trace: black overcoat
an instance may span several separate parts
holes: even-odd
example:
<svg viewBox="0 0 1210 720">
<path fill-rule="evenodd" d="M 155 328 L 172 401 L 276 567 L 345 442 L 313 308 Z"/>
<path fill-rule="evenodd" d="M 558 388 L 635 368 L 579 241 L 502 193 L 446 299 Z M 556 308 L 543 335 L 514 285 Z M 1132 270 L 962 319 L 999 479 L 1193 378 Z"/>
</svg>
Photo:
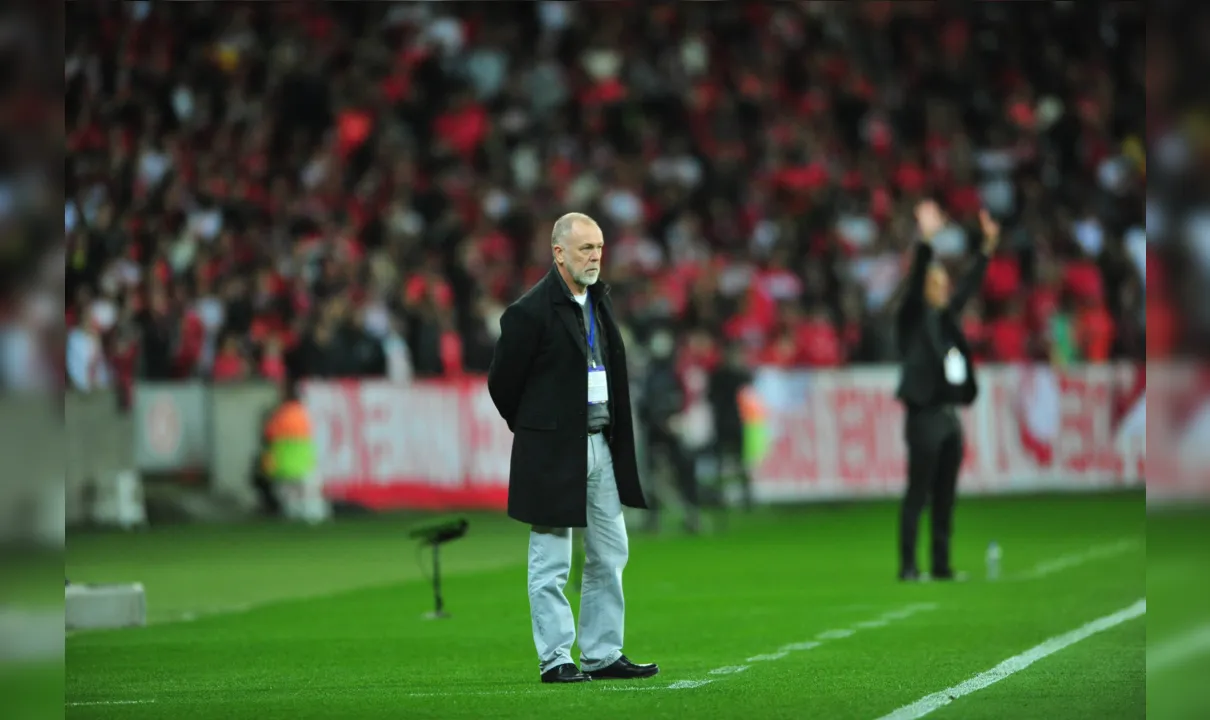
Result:
<svg viewBox="0 0 1210 720">
<path fill-rule="evenodd" d="M 501 320 L 501 334 L 494 351 L 488 377 L 489 391 L 495 406 L 514 434 L 510 465 L 508 516 L 531 525 L 555 527 L 585 527 L 587 522 L 587 409 L 588 351 L 582 311 L 553 264 L 548 274 L 505 310 Z M 619 496 L 625 507 L 647 508 L 638 475 L 625 350 L 606 284 L 598 283 L 588 289 L 601 334 L 608 385 L 610 421 L 607 434 Z"/>
<path fill-rule="evenodd" d="M 907 287 L 896 317 L 896 331 L 902 371 L 896 396 L 908 406 L 925 407 L 943 403 L 948 404 L 971 405 L 978 395 L 978 387 L 969 345 L 961 326 L 960 317 L 965 305 L 981 287 L 989 259 L 981 252 L 977 254 L 974 264 L 962 277 L 945 307 L 937 309 L 927 307 L 924 297 L 924 287 L 929 266 L 933 257 L 933 247 L 918 242 L 907 280 Z M 961 387 L 950 389 L 944 379 L 942 339 L 930 331 L 930 324 L 926 322 L 926 313 L 937 313 L 944 333 L 953 339 L 966 365 L 966 380 Z"/>
</svg>

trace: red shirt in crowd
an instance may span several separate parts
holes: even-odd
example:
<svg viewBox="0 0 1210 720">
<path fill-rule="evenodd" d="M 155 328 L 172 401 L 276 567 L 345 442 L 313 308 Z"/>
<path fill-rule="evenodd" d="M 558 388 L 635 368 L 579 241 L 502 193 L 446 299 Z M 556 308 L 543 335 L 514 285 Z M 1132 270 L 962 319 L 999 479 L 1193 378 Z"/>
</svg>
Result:
<svg viewBox="0 0 1210 720">
<path fill-rule="evenodd" d="M 1023 318 L 1019 316 L 1008 316 L 991 321 L 987 326 L 987 336 L 990 356 L 998 362 L 1023 362 L 1029 360 L 1029 331 Z"/>
<path fill-rule="evenodd" d="M 962 330 L 971 348 L 975 360 L 982 361 L 988 359 L 988 353 L 985 344 L 987 331 L 982 317 L 977 312 L 969 312 L 962 317 Z"/>
<path fill-rule="evenodd" d="M 180 340 L 176 356 L 177 374 L 184 377 L 193 375 L 202 352 L 205 342 L 206 329 L 198 314 L 193 311 L 187 311 L 182 321 Z"/>
<path fill-rule="evenodd" d="M 765 326 L 757 317 L 750 313 L 740 313 L 734 315 L 726 320 L 723 325 L 723 334 L 726 339 L 733 342 L 739 342 L 746 346 L 752 347 L 761 345 L 764 341 L 765 333 Z"/>
<path fill-rule="evenodd" d="M 434 124 L 435 133 L 456 152 L 468 158 L 474 154 L 488 132 L 489 122 L 486 111 L 479 105 L 470 104 L 462 108 L 444 114 L 437 118 Z"/>
<path fill-rule="evenodd" d="M 1077 331 L 1081 348 L 1085 359 L 1094 362 L 1104 362 L 1109 360 L 1115 337 L 1115 328 L 1113 319 L 1107 310 L 1101 305 L 1094 305 L 1083 311 L 1078 318 Z"/>
<path fill-rule="evenodd" d="M 787 369 L 797 366 L 800 352 L 792 333 L 786 332 L 760 350 L 758 357 L 760 364 Z"/>
<path fill-rule="evenodd" d="M 998 255 L 989 260 L 985 275 L 984 286 L 984 294 L 990 300 L 1000 302 L 1008 300 L 1018 294 L 1021 284 L 1021 277 L 1020 268 L 1016 258 L 1002 255 Z"/>
<path fill-rule="evenodd" d="M 349 109 L 342 111 L 337 120 L 338 142 L 338 151 L 343 157 L 347 157 L 356 150 L 367 140 L 371 133 L 374 125 L 373 117 L 366 111 L 358 109 Z"/>
<path fill-rule="evenodd" d="M 445 377 L 450 378 L 457 378 L 463 375 L 463 351 L 461 339 L 456 331 L 446 331 L 441 334 L 440 345 L 440 355 Z"/>
<path fill-rule="evenodd" d="M 233 382 L 247 379 L 248 373 L 247 363 L 237 351 L 224 350 L 217 355 L 213 364 L 212 377 L 215 382 Z"/>
<path fill-rule="evenodd" d="M 1177 344 L 1178 327 L 1176 314 L 1173 309 L 1171 302 L 1158 293 L 1155 299 L 1149 298 L 1146 309 L 1146 323 L 1147 327 L 1146 342 L 1146 358 L 1151 359 L 1167 359 L 1171 356 Z"/>
<path fill-rule="evenodd" d="M 982 207 L 982 201 L 976 186 L 960 186 L 952 189 L 947 193 L 946 200 L 947 207 L 954 217 L 961 219 L 969 219 L 975 217 Z"/>
<path fill-rule="evenodd" d="M 834 325 L 825 318 L 807 319 L 799 324 L 795 332 L 795 343 L 797 347 L 797 359 L 800 364 L 815 368 L 838 367 L 844 362 L 844 351 L 841 339 Z"/>
<path fill-rule="evenodd" d="M 286 377 L 286 366 L 280 348 L 267 347 L 259 365 L 259 373 L 263 378 L 279 382 L 284 381 Z"/>
<path fill-rule="evenodd" d="M 1027 302 L 1027 323 L 1032 333 L 1043 334 L 1048 331 L 1050 319 L 1059 308 L 1059 293 L 1055 288 L 1042 286 L 1037 288 L 1031 293 Z"/>
</svg>

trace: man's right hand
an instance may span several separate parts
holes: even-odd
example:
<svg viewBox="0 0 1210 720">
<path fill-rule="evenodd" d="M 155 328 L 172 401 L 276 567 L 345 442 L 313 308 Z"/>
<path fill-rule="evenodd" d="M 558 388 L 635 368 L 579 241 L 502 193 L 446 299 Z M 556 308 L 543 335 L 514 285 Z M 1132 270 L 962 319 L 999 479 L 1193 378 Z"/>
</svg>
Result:
<svg viewBox="0 0 1210 720">
<path fill-rule="evenodd" d="M 915 209 L 915 215 L 919 232 L 924 243 L 930 244 L 935 236 L 945 227 L 946 219 L 938 204 L 932 200 L 927 200 L 919 203 Z"/>
</svg>

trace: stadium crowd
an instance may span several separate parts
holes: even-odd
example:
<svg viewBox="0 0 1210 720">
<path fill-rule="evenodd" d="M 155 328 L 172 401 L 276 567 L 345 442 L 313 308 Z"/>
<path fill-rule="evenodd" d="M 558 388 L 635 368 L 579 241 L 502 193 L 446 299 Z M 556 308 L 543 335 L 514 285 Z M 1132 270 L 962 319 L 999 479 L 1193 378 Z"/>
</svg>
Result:
<svg viewBox="0 0 1210 720">
<path fill-rule="evenodd" d="M 556 3 L 86 3 L 70 5 L 66 46 L 68 379 L 73 388 L 128 387 L 134 378 L 206 377 L 220 383 L 254 377 L 449 376 L 486 371 L 503 308 L 548 269 L 551 221 L 571 208 L 599 218 L 607 237 L 606 274 L 631 336 L 643 340 L 662 327 L 676 333 L 680 363 L 711 365 L 730 346 L 750 362 L 815 368 L 893 360 L 887 315 L 906 265 L 914 202 L 936 196 L 955 222 L 935 243 L 945 261 L 959 268 L 976 248 L 976 211 L 985 206 L 1004 224 L 1007 235 L 964 322 L 981 360 L 1099 362 L 1146 352 L 1145 98 L 1141 10 L 1128 3 L 1062 3 L 1056 12 L 1034 13 L 1016 3 Z"/>
</svg>

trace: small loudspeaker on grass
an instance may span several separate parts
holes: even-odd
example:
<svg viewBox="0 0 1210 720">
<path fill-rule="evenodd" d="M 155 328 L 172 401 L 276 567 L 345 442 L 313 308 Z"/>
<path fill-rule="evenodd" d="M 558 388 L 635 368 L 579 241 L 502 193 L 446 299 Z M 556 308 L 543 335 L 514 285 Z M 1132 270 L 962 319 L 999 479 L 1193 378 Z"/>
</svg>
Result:
<svg viewBox="0 0 1210 720">
<path fill-rule="evenodd" d="M 432 547 L 432 583 L 435 607 L 433 611 L 424 616 L 429 619 L 440 619 L 450 617 L 445 611 L 440 580 L 440 548 L 442 544 L 458 539 L 466 534 L 469 524 L 466 519 L 461 518 L 436 522 L 415 528 L 409 533 L 409 537 L 420 540 L 419 548 Z"/>
</svg>

